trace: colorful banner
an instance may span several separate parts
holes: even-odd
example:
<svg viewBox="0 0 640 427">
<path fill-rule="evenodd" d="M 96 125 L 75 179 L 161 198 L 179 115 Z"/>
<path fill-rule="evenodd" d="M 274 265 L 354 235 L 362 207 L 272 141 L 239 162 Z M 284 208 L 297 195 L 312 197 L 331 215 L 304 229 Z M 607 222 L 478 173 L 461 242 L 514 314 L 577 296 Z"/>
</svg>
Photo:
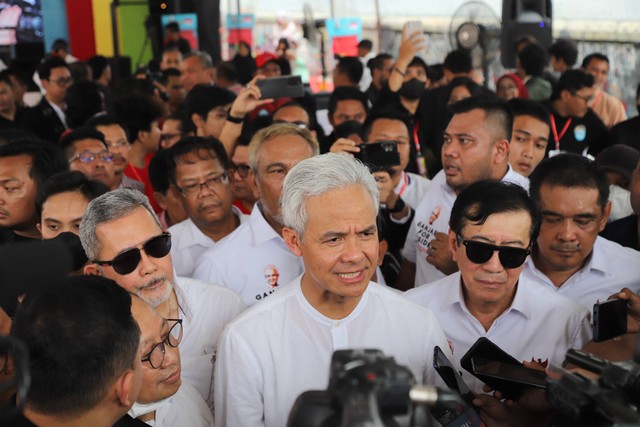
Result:
<svg viewBox="0 0 640 427">
<path fill-rule="evenodd" d="M 325 24 L 328 35 L 331 48 L 334 55 L 345 56 L 357 56 L 357 44 L 362 36 L 362 22 L 361 18 L 340 18 L 338 19 L 326 19 Z"/>
<path fill-rule="evenodd" d="M 253 30 L 255 27 L 255 15 L 251 14 L 227 14 L 227 20 L 226 18 L 228 33 L 228 44 L 231 46 L 235 46 L 241 41 L 248 43 L 251 47 L 253 44 Z"/>
</svg>

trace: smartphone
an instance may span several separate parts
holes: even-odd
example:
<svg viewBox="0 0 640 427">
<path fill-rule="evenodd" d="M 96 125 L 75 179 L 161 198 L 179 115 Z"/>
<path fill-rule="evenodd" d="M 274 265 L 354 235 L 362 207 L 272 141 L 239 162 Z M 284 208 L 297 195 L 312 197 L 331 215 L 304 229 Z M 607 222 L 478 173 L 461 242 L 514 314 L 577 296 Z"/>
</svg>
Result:
<svg viewBox="0 0 640 427">
<path fill-rule="evenodd" d="M 355 158 L 359 159 L 364 164 L 369 167 L 372 172 L 376 172 L 388 169 L 394 166 L 400 165 L 400 158 L 396 141 L 379 141 L 375 142 L 369 142 L 358 145 L 360 152 L 354 154 Z"/>
<path fill-rule="evenodd" d="M 421 34 L 423 39 L 422 42 L 422 50 L 418 53 L 424 53 L 427 48 L 427 39 L 424 34 L 424 29 L 421 21 L 414 20 L 416 21 L 409 21 L 405 23 L 403 30 L 406 38 L 410 37 L 412 34 L 417 33 Z"/>
<path fill-rule="evenodd" d="M 472 403 L 474 396 L 469 388 L 462 378 L 460 374 L 446 356 L 439 346 L 434 347 L 433 366 L 448 387 L 452 390 L 458 392 L 469 406 L 468 410 L 459 410 L 452 414 L 443 413 L 438 419 L 444 425 L 453 426 L 455 425 L 473 427 L 478 427 L 482 425 L 482 421 L 479 414 Z"/>
<path fill-rule="evenodd" d="M 627 301 L 619 299 L 615 299 L 593 305 L 593 342 L 602 342 L 627 333 Z"/>
<path fill-rule="evenodd" d="M 304 96 L 304 87 L 300 76 L 279 76 L 281 77 L 276 77 L 261 79 L 256 83 L 260 90 L 262 99 L 278 98 L 287 97 L 296 98 Z"/>
<path fill-rule="evenodd" d="M 509 399 L 516 400 L 520 397 L 526 388 L 523 384 L 506 381 L 493 380 L 486 377 L 480 377 L 474 373 L 473 363 L 473 359 L 497 361 L 513 365 L 522 365 L 519 361 L 507 353 L 491 341 L 485 337 L 480 337 L 460 360 L 461 367 L 491 387 L 502 392 L 505 397 Z"/>
<path fill-rule="evenodd" d="M 547 377 L 544 371 L 528 368 L 521 364 L 516 365 L 510 363 L 492 360 L 476 359 L 472 359 L 473 372 L 476 377 L 482 380 L 488 385 L 504 383 L 515 383 L 545 389 L 547 386 Z M 496 387 L 497 391 L 501 389 Z"/>
</svg>

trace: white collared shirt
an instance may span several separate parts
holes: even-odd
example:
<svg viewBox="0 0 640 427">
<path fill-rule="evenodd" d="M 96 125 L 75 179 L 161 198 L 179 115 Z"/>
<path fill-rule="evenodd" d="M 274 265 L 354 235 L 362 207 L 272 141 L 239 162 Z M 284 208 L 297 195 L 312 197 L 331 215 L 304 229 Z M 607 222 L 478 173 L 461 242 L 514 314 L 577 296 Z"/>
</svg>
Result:
<svg viewBox="0 0 640 427">
<path fill-rule="evenodd" d="M 546 275 L 536 268 L 531 257 L 526 260 L 524 269 L 521 275 L 534 280 L 561 295 L 565 296 L 582 305 L 591 311 L 595 303 L 599 301 L 606 301 L 609 296 L 619 292 L 622 288 L 627 287 L 637 294 L 640 290 L 640 252 L 633 249 L 624 247 L 619 244 L 598 236 L 596 240 L 591 254 L 584 266 L 563 283 L 560 287 L 556 287 Z"/>
<path fill-rule="evenodd" d="M 461 276 L 458 272 L 432 283 L 409 290 L 404 294 L 407 298 L 431 310 L 440 322 L 452 346 L 454 358 L 457 363 L 480 337 L 486 337 L 519 361 L 532 360 L 561 365 L 568 349 L 581 348 L 591 339 L 591 331 L 589 311 L 570 300 L 548 290 L 539 284 L 521 275 L 516 290 L 515 296 L 510 307 L 498 317 L 487 332 L 478 320 L 471 314 L 466 306 L 462 291 Z M 473 391 L 482 393 L 482 382 L 463 370 L 463 378 Z"/>
<path fill-rule="evenodd" d="M 426 260 L 428 245 L 437 232 L 447 233 L 449 229 L 449 221 L 452 208 L 457 196 L 452 188 L 446 182 L 444 170 L 440 170 L 433 179 L 429 188 L 418 207 L 415 209 L 416 213 L 408 233 L 402 253 L 403 257 L 409 261 L 416 264 L 416 273 L 414 283 L 415 287 L 443 278 L 444 274 Z M 517 173 L 508 164 L 508 170 L 501 181 L 514 183 L 528 190 L 529 184 L 529 179 Z"/>
<path fill-rule="evenodd" d="M 182 369 L 181 377 L 185 383 L 189 383 L 196 388 L 211 410 L 213 409 L 214 398 L 213 394 L 214 366 L 218 341 L 226 324 L 236 318 L 245 308 L 239 296 L 228 289 L 199 281 L 194 279 L 178 277 L 175 281 L 175 289 L 178 302 L 180 306 L 180 317 L 183 321 L 183 337 L 179 347 L 181 357 Z"/>
<path fill-rule="evenodd" d="M 195 388 L 184 382 L 175 394 L 168 399 L 156 412 L 155 417 L 155 421 L 147 422 L 147 424 L 157 427 L 182 427 L 186 426 L 195 427 L 214 427 L 212 414 L 207 406 Z"/>
<path fill-rule="evenodd" d="M 218 241 L 213 240 L 202 232 L 193 222 L 189 217 L 187 219 L 169 228 L 172 238 L 172 245 L 171 252 L 173 265 L 178 275 L 182 277 L 192 277 L 195 266 L 197 260 L 204 252 L 231 235 L 233 232 Z M 239 220 L 240 224 L 244 223 L 250 216 L 244 215 L 237 207 L 232 206 L 232 212 Z"/>
<path fill-rule="evenodd" d="M 331 358 L 334 351 L 340 349 L 381 349 L 386 356 L 393 356 L 398 364 L 409 368 L 419 383 L 442 384 L 432 367 L 434 346 L 438 345 L 450 357 L 446 339 L 437 320 L 431 312 L 405 299 L 402 295 L 371 281 L 355 309 L 345 319 L 335 320 L 326 317 L 317 311 L 303 295 L 299 277 L 261 303 L 249 309 L 226 327 L 221 339 L 216 367 L 215 404 L 216 426 L 281 427 L 287 425 L 287 418 L 295 400 L 302 392 L 309 390 L 325 390 L 328 384 Z"/>
<path fill-rule="evenodd" d="M 253 209 L 248 221 L 239 227 L 235 231 L 221 242 L 201 255 L 196 262 L 193 277 L 211 283 L 227 287 L 240 295 L 246 305 L 250 306 L 262 300 L 274 292 L 284 283 L 288 283 L 301 274 L 304 270 L 302 259 L 293 254 L 289 249 L 283 239 L 267 222 L 258 206 Z M 273 266 L 276 268 L 279 274 L 279 280 L 275 287 L 270 285 L 265 276 L 265 271 Z"/>
</svg>

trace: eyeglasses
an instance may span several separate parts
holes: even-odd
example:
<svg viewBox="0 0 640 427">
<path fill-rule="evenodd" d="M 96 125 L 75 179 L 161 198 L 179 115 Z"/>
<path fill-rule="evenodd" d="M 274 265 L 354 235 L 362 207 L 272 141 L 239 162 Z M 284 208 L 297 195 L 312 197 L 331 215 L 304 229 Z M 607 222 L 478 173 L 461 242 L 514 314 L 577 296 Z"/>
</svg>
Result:
<svg viewBox="0 0 640 427">
<path fill-rule="evenodd" d="M 56 80 L 52 81 L 52 83 L 55 83 L 58 87 L 63 88 L 72 84 L 73 82 L 73 78 L 69 77 L 70 78 L 60 78 Z"/>
<path fill-rule="evenodd" d="M 189 197 L 198 194 L 204 185 L 209 191 L 216 191 L 217 188 L 222 185 L 226 185 L 229 183 L 227 170 L 218 175 L 213 176 L 205 180 L 204 182 L 191 184 L 187 186 L 181 187 L 175 186 L 185 197 Z"/>
<path fill-rule="evenodd" d="M 72 157 L 69 161 L 70 164 L 76 160 L 80 160 L 83 163 L 90 163 L 98 159 L 99 159 L 105 162 L 113 162 L 113 155 L 107 151 L 102 151 L 95 153 L 89 150 L 86 150 Z"/>
<path fill-rule="evenodd" d="M 129 147 L 130 145 L 130 143 L 126 140 L 120 140 L 112 142 L 107 141 L 106 143 L 109 148 L 122 148 Z"/>
<path fill-rule="evenodd" d="M 146 362 L 148 361 L 152 368 L 157 369 L 161 366 L 164 360 L 166 349 L 165 345 L 169 345 L 170 347 L 177 348 L 181 341 L 183 333 L 182 319 L 165 319 L 169 322 L 175 322 L 167 334 L 161 342 L 153 345 L 150 352 L 145 355 L 141 360 L 141 362 Z"/>
<path fill-rule="evenodd" d="M 92 262 L 98 265 L 107 265 L 112 266 L 115 272 L 121 275 L 125 275 L 135 271 L 141 260 L 140 248 L 136 247 L 126 250 L 119 254 L 110 261 L 93 260 Z M 160 258 L 164 257 L 170 252 L 171 246 L 171 236 L 169 232 L 165 232 L 152 238 L 143 244 L 142 248 L 148 256 L 155 258 Z"/>
<path fill-rule="evenodd" d="M 467 258 L 472 262 L 476 264 L 483 264 L 490 260 L 494 252 L 498 252 L 500 261 L 503 266 L 508 269 L 516 268 L 522 265 L 531 251 L 525 248 L 520 248 L 508 246 L 499 246 L 471 240 L 463 240 L 461 244 L 465 245 Z M 461 236 L 458 236 L 458 240 L 462 240 Z"/>
<path fill-rule="evenodd" d="M 232 163 L 231 166 L 231 170 L 235 172 L 242 178 L 246 178 L 250 172 L 251 168 L 249 165 L 242 164 L 238 165 Z"/>
<path fill-rule="evenodd" d="M 308 124 L 302 121 L 287 121 L 279 119 L 278 120 L 274 120 L 273 119 L 272 124 L 281 124 L 285 123 L 297 125 L 298 127 L 302 129 L 306 129 L 308 128 Z"/>
<path fill-rule="evenodd" d="M 572 95 L 583 100 L 584 102 L 588 104 L 589 103 L 594 99 L 594 96 L 593 95 L 589 96 L 584 96 L 580 95 L 577 93 L 573 92 Z"/>
</svg>

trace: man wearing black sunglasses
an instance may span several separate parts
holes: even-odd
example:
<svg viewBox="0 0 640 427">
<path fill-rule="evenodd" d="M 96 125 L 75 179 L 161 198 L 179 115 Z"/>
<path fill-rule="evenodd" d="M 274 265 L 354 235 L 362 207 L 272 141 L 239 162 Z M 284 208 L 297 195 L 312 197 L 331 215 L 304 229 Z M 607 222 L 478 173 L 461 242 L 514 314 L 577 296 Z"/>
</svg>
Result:
<svg viewBox="0 0 640 427">
<path fill-rule="evenodd" d="M 138 296 L 156 309 L 161 316 L 167 319 L 182 319 L 185 332 L 180 348 L 182 359 L 182 379 L 196 387 L 211 408 L 213 404 L 212 379 L 218 338 L 224 326 L 245 308 L 237 294 L 221 287 L 175 276 L 171 255 L 171 235 L 163 231 L 146 197 L 138 191 L 129 189 L 117 189 L 94 199 L 88 206 L 80 226 L 81 241 L 89 260 L 84 273 L 104 276 L 111 279 L 130 292 Z"/>
<path fill-rule="evenodd" d="M 213 426 L 212 414 L 203 399 L 193 386 L 181 381 L 181 360 L 178 347 L 183 337 L 182 319 L 164 319 L 154 309 L 141 299 L 134 296 L 132 300 L 131 309 L 133 316 L 140 328 L 140 345 L 141 379 L 140 392 L 136 401 L 128 412 L 131 417 L 148 423 L 153 420 L 153 425 L 169 427 L 192 426 L 198 427 Z"/>
<path fill-rule="evenodd" d="M 459 194 L 452 209 L 450 221 L 449 243 L 459 271 L 445 278 L 406 292 L 408 298 L 432 310 L 440 322 L 447 337 L 453 345 L 453 354 L 459 360 L 480 337 L 486 337 L 518 360 L 537 361 L 546 367 L 548 363 L 562 364 L 569 348 L 581 348 L 591 338 L 588 310 L 568 299 L 546 289 L 534 280 L 522 278 L 521 273 L 539 229 L 539 215 L 524 189 L 516 185 L 491 181 L 481 181 L 470 186 Z M 463 376 L 475 392 L 482 392 L 482 383 L 464 371 Z"/>
</svg>

